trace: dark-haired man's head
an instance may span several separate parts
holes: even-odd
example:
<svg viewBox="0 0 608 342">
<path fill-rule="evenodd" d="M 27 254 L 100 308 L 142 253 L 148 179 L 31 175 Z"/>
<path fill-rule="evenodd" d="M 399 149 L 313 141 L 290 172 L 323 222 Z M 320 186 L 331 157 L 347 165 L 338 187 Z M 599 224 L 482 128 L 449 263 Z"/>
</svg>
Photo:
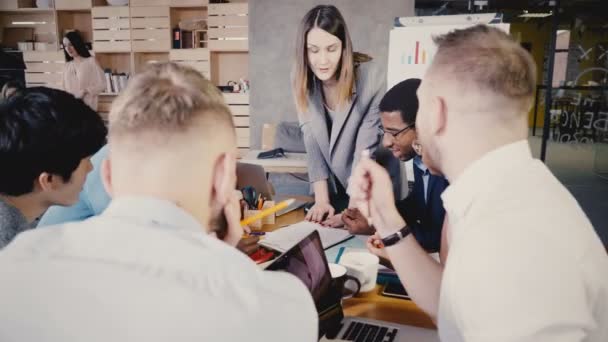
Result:
<svg viewBox="0 0 608 342">
<path fill-rule="evenodd" d="M 89 159 L 105 142 L 107 130 L 100 117 L 83 102 L 72 95 L 63 91 L 44 87 L 25 88 L 21 93 L 12 96 L 0 105 L 0 166 L 0 196 L 13 202 L 26 203 L 35 214 L 51 205 L 70 205 L 76 202 L 87 174 L 92 169 Z M 29 220 L 31 215 L 23 213 Z"/>
<path fill-rule="evenodd" d="M 0 102 L 4 101 L 10 97 L 21 92 L 22 91 L 24 87 L 23 86 L 19 81 L 11 79 L 11 80 L 6 81 L 2 86 L 0 92 Z"/>
<path fill-rule="evenodd" d="M 416 140 L 415 124 L 418 107 L 418 101 L 416 93 L 421 81 L 420 79 L 408 79 L 399 83 L 390 89 L 384 96 L 380 103 L 379 107 L 381 114 L 382 129 L 384 133 L 382 140 L 384 147 L 391 150 L 394 156 L 402 161 L 407 161 L 413 158 L 416 154 L 411 144 Z"/>
</svg>

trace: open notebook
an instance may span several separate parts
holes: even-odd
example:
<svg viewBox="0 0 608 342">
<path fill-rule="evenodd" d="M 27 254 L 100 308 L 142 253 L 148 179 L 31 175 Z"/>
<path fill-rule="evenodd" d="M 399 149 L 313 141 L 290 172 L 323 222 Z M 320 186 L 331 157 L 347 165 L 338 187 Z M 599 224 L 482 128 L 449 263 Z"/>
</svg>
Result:
<svg viewBox="0 0 608 342">
<path fill-rule="evenodd" d="M 299 223 L 284 227 L 272 232 L 266 234 L 264 238 L 259 243 L 260 245 L 280 252 L 284 252 L 291 248 L 316 229 L 319 233 L 322 245 L 325 250 L 333 246 L 354 237 L 347 230 L 324 227 L 318 224 L 304 221 Z"/>
</svg>

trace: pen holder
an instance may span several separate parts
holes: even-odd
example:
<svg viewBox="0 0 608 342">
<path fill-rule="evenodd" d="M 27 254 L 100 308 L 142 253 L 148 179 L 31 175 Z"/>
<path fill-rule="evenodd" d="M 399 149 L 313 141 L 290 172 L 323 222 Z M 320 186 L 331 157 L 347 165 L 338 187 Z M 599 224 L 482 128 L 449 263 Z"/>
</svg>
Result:
<svg viewBox="0 0 608 342">
<path fill-rule="evenodd" d="M 258 219 L 258 220 L 252 222 L 248 224 L 249 228 L 258 230 L 262 228 L 262 219 Z M 244 219 L 246 219 L 252 216 L 256 215 L 261 212 L 259 210 L 255 210 L 245 209 L 244 214 Z"/>
<path fill-rule="evenodd" d="M 276 213 L 274 213 L 262 219 L 262 224 L 275 224 L 276 217 Z M 263 206 L 263 210 L 270 208 L 276 205 L 274 201 L 266 201 Z"/>
<path fill-rule="evenodd" d="M 263 224 L 274 224 L 276 217 L 274 213 L 261 219 L 255 221 L 249 225 L 250 228 L 255 229 L 261 229 Z M 246 219 L 250 217 L 258 214 L 265 209 L 275 206 L 275 201 L 266 201 L 263 206 L 262 210 L 257 210 L 245 209 L 244 214 L 244 218 Z"/>
</svg>

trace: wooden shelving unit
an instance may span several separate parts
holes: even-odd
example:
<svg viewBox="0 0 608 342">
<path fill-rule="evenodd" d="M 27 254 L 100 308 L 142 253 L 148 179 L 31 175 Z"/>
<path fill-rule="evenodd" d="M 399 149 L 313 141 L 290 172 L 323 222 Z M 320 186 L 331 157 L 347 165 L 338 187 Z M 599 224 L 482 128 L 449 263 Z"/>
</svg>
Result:
<svg viewBox="0 0 608 342">
<path fill-rule="evenodd" d="M 0 10 L 0 24 L 2 28 L 0 35 L 0 39 L 5 47 L 13 48 L 17 49 L 19 42 L 37 42 L 46 44 L 45 51 L 52 50 L 57 50 L 58 46 L 57 34 L 56 15 L 55 11 L 46 9 L 44 10 L 25 8 L 15 9 Z"/>
<path fill-rule="evenodd" d="M 119 7 L 102 6 L 104 7 L 92 7 L 92 14 L 93 42 L 93 50 L 96 52 L 131 52 L 131 21 L 129 16 L 130 10 L 129 6 Z"/>
<path fill-rule="evenodd" d="M 147 6 L 145 7 L 131 7 L 130 20 L 131 18 L 131 29 L 132 51 L 137 52 L 168 52 L 171 46 L 170 9 L 165 6 Z"/>
<path fill-rule="evenodd" d="M 248 52 L 248 3 L 244 3 L 210 4 L 209 7 L 208 24 L 209 30 L 209 47 L 211 51 L 237 51 Z"/>
<path fill-rule="evenodd" d="M 92 43 L 93 39 L 93 34 L 91 8 L 87 9 L 65 9 L 57 10 L 58 37 L 63 37 L 67 32 L 78 29 L 86 43 Z M 61 45 L 61 38 L 59 42 Z"/>
<path fill-rule="evenodd" d="M 134 67 L 131 54 L 130 52 L 96 52 L 96 57 L 100 65 L 105 69 L 110 69 L 114 72 L 119 73 L 132 73 Z"/>
<path fill-rule="evenodd" d="M 249 123 L 250 119 L 249 104 L 249 94 L 232 94 L 226 93 L 224 95 L 226 102 L 229 106 L 232 113 L 236 128 L 237 138 L 237 146 L 242 154 L 250 149 L 250 128 Z"/>
<path fill-rule="evenodd" d="M 90 0 L 55 0 L 55 9 L 58 10 L 88 10 L 90 13 L 90 10 L 92 6 L 92 1 Z"/>
<path fill-rule="evenodd" d="M 23 53 L 24 61 L 26 65 L 26 69 L 25 76 L 28 86 L 46 86 L 56 88 L 61 88 L 62 84 L 63 68 L 64 68 L 65 58 L 62 51 L 39 52 L 33 51 L 28 51 Z"/>
<path fill-rule="evenodd" d="M 209 49 L 205 48 L 201 48 L 197 49 L 174 49 L 170 50 L 169 55 L 169 60 L 177 62 L 192 67 L 203 74 L 209 79 L 211 79 L 210 58 L 210 54 Z"/>
<path fill-rule="evenodd" d="M 202 25 L 204 27 L 199 29 L 195 32 L 199 32 L 202 37 L 196 37 L 194 32 L 188 34 L 188 38 L 184 36 L 186 45 L 180 48 L 207 48 L 207 24 L 208 10 L 206 5 L 203 6 L 198 6 L 194 7 L 190 6 L 184 7 L 185 6 L 171 7 L 171 13 L 170 17 L 171 21 L 171 28 L 175 28 L 180 26 L 180 22 L 189 22 L 187 21 L 196 22 Z M 201 46 L 201 40 L 203 40 L 203 44 Z"/>
<path fill-rule="evenodd" d="M 37 8 L 35 0 L 2 0 L 0 3 L 0 11 L 4 11 L 17 10 L 20 12 L 36 12 L 53 11 L 55 8 Z"/>
<path fill-rule="evenodd" d="M 147 65 L 151 63 L 165 62 L 169 62 L 169 54 L 164 52 L 148 52 L 144 53 L 134 53 L 135 61 L 135 66 L 134 70 L 136 74 L 141 71 Z"/>
<path fill-rule="evenodd" d="M 0 40 L 4 46 L 17 49 L 18 42 L 37 41 L 37 46 L 45 51 L 24 51 L 24 58 L 27 66 L 26 79 L 28 86 L 43 85 L 60 88 L 65 55 L 61 49 L 62 36 L 67 32 L 76 29 L 81 32 L 85 41 L 92 44 L 93 51 L 102 68 L 111 70 L 116 73 L 136 74 L 151 62 L 175 61 L 193 67 L 217 85 L 225 85 L 230 81 L 238 82 L 241 78 L 248 79 L 248 4 L 246 0 L 234 0 L 229 3 L 215 4 L 205 0 L 130 0 L 129 6 L 110 6 L 106 0 L 54 0 L 55 8 L 37 9 L 35 0 L 0 0 Z M 239 149 L 249 149 L 249 94 L 224 94 L 233 113 L 237 130 Z M 186 48 L 173 49 L 173 29 L 184 21 L 196 22 L 196 32 L 191 35 L 181 32 L 189 38 Z M 117 93 L 105 93 L 100 96 L 99 111 L 102 116 L 106 116 Z"/>
</svg>

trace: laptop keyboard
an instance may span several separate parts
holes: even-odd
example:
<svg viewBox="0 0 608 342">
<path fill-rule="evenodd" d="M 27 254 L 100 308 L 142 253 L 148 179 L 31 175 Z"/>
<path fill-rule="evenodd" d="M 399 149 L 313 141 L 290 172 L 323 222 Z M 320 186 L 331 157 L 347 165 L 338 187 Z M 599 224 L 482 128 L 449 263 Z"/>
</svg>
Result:
<svg viewBox="0 0 608 342">
<path fill-rule="evenodd" d="M 351 321 L 341 338 L 348 341 L 365 342 L 390 342 L 395 341 L 399 329 L 359 322 Z"/>
</svg>

